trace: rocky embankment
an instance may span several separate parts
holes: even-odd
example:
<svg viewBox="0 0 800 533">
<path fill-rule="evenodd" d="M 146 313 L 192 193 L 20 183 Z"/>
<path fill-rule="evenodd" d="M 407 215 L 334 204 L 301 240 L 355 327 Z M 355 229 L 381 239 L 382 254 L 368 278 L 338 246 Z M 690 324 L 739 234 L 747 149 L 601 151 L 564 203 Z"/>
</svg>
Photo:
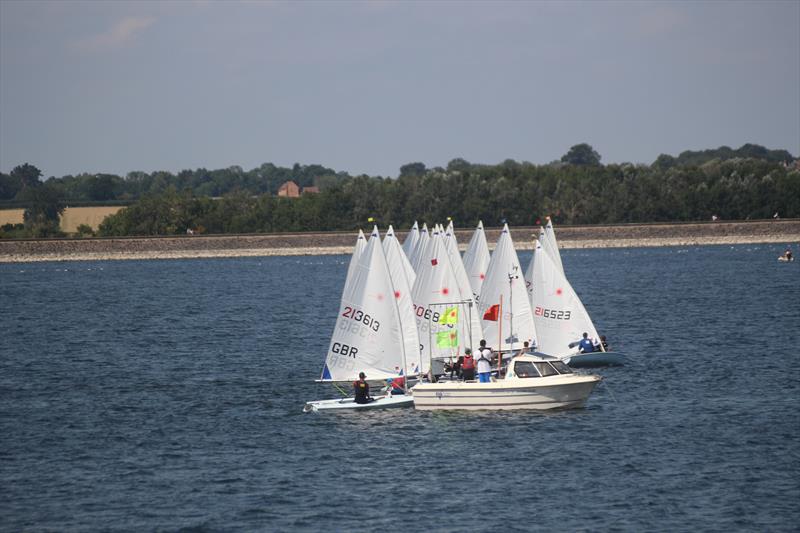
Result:
<svg viewBox="0 0 800 533">
<path fill-rule="evenodd" d="M 346 254 L 353 250 L 354 232 L 332 232 L 328 233 L 303 233 L 200 236 L 81 239 L 0 240 L 0 262 L 194 258 L 252 256 Z M 563 248 L 596 248 L 674 246 L 757 243 L 800 243 L 800 219 L 783 220 L 665 224 L 586 226 L 557 226 L 556 230 L 559 246 Z M 524 227 L 510 230 L 518 250 L 531 249 L 538 227 Z M 457 237 L 463 249 L 473 233 L 472 229 L 456 230 Z M 487 228 L 486 235 L 491 248 L 497 239 L 501 228 Z"/>
</svg>

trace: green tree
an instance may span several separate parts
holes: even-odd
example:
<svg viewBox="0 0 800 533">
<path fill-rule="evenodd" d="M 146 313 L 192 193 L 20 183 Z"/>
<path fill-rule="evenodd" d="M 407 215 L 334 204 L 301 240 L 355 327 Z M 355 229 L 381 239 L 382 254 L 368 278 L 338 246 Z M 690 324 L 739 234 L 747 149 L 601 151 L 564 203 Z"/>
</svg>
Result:
<svg viewBox="0 0 800 533">
<path fill-rule="evenodd" d="M 25 226 L 32 237 L 42 237 L 55 236 L 60 234 L 59 224 L 61 215 L 65 208 L 63 197 L 59 190 L 49 184 L 25 188 L 21 193 L 21 200 L 27 204 L 23 217 Z"/>
<path fill-rule="evenodd" d="M 426 167 L 423 163 L 419 162 L 415 162 L 406 164 L 400 167 L 400 177 L 409 176 L 420 176 L 424 175 L 426 171 Z"/>
<path fill-rule="evenodd" d="M 79 224 L 76 232 L 78 236 L 83 237 L 93 237 L 95 233 L 93 229 L 89 225 L 85 224 Z"/>
<path fill-rule="evenodd" d="M 8 174 L 0 173 L 0 200 L 12 200 L 21 189 L 21 185 L 17 179 L 13 178 Z"/>
<path fill-rule="evenodd" d="M 11 171 L 10 175 L 12 179 L 17 181 L 20 185 L 20 191 L 31 187 L 37 187 L 43 183 L 40 180 L 42 173 L 38 168 L 28 163 L 16 167 Z"/>
<path fill-rule="evenodd" d="M 561 161 L 568 164 L 579 166 L 599 166 L 601 158 L 600 154 L 594 150 L 592 146 L 586 143 L 582 143 L 571 147 L 567 154 L 561 157 Z"/>
</svg>

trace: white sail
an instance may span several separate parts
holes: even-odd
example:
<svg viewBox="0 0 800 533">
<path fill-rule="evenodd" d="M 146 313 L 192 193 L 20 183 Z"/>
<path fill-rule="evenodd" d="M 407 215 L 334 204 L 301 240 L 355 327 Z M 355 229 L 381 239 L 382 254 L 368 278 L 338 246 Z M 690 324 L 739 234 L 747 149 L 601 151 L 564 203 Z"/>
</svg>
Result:
<svg viewBox="0 0 800 533">
<path fill-rule="evenodd" d="M 544 232 L 547 240 L 548 245 L 545 249 L 548 254 L 555 265 L 558 267 L 562 274 L 564 273 L 563 266 L 551 218 L 547 216 L 547 223 L 544 228 Z"/>
<path fill-rule="evenodd" d="M 564 357 L 577 353 L 577 346 L 570 347 L 570 343 L 576 343 L 581 339 L 584 332 L 588 333 L 590 339 L 598 339 L 597 332 L 584 306 L 562 272 L 539 242 L 534 250 L 534 260 L 532 266 L 532 282 L 531 303 L 537 335 L 537 351 L 558 357 Z"/>
<path fill-rule="evenodd" d="M 468 277 L 475 301 L 479 301 L 481 287 L 487 271 L 490 260 L 490 255 L 482 221 L 479 221 L 477 228 L 473 234 L 463 257 L 463 263 Z"/>
<path fill-rule="evenodd" d="M 468 302 L 461 304 L 462 298 L 443 240 L 438 233 L 431 237 L 429 246 L 425 249 L 425 256 L 418 269 L 416 281 L 412 289 L 412 297 L 415 307 L 421 354 L 422 373 L 428 372 L 431 358 L 440 359 L 455 358 L 467 347 L 474 347 L 479 339 L 476 332 L 471 331 L 470 315 L 476 312 L 475 308 L 470 308 Z M 448 309 L 458 308 L 456 324 L 444 324 L 442 318 Z"/>
<path fill-rule="evenodd" d="M 392 226 L 390 225 L 383 241 L 383 247 L 394 289 L 394 295 L 399 309 L 400 319 L 405 345 L 406 361 L 406 375 L 416 375 L 419 371 L 419 340 L 416 319 L 411 290 L 416 277 L 394 233 Z"/>
<path fill-rule="evenodd" d="M 363 252 L 367 244 L 367 240 L 362 230 L 359 229 L 357 240 L 353 253 L 351 257 L 345 281 L 345 285 L 343 293 L 347 292 L 347 283 L 353 278 L 353 274 Z"/>
<path fill-rule="evenodd" d="M 348 381 L 357 379 L 359 372 L 365 372 L 369 379 L 383 379 L 400 376 L 405 347 L 401 328 L 399 311 L 389 270 L 376 227 L 351 274 L 351 278 L 346 281 L 336 324 L 326 358 L 322 374 L 322 381 Z"/>
<path fill-rule="evenodd" d="M 525 282 L 516 251 L 506 223 L 501 233 L 491 259 L 481 290 L 479 308 L 482 319 L 483 333 L 488 345 L 494 349 L 510 350 L 522 348 L 524 341 L 536 341 L 536 333 Z M 502 295 L 502 315 L 496 320 L 483 319 L 484 315 L 495 305 L 500 305 L 500 295 Z"/>
<path fill-rule="evenodd" d="M 410 257 L 410 262 L 416 273 L 422 260 L 425 255 L 425 251 L 430 241 L 428 228 L 426 223 L 423 223 L 423 227 L 420 231 L 419 238 L 415 246 L 412 259 Z"/>
<path fill-rule="evenodd" d="M 408 234 L 403 244 L 402 248 L 406 257 L 410 262 L 414 248 L 416 244 L 419 239 L 419 229 L 417 221 L 415 221 Z"/>
<path fill-rule="evenodd" d="M 448 254 L 448 258 L 457 282 L 460 295 L 459 300 L 463 302 L 470 302 L 472 305 L 472 312 L 469 317 L 470 321 L 470 326 L 474 342 L 470 346 L 477 346 L 482 337 L 482 326 L 478 315 L 477 302 L 473 293 L 472 288 L 458 249 L 458 244 L 451 221 L 443 237 L 446 250 Z"/>
<path fill-rule="evenodd" d="M 393 227 L 390 225 L 384 237 L 383 244 L 384 251 L 387 256 L 387 261 L 389 261 L 390 269 L 391 271 L 394 262 L 397 262 L 402 268 L 405 273 L 409 288 L 413 285 L 416 275 L 394 232 Z M 396 249 L 400 252 L 404 252 L 399 254 L 392 254 L 391 259 L 389 256 L 390 249 Z"/>
<path fill-rule="evenodd" d="M 531 309 L 533 309 L 533 282 L 534 266 L 538 255 L 545 253 L 541 243 L 544 236 L 544 229 L 540 227 L 540 239 L 534 239 L 534 248 L 531 259 L 524 276 L 526 289 L 528 294 L 529 300 L 531 303 Z"/>
</svg>

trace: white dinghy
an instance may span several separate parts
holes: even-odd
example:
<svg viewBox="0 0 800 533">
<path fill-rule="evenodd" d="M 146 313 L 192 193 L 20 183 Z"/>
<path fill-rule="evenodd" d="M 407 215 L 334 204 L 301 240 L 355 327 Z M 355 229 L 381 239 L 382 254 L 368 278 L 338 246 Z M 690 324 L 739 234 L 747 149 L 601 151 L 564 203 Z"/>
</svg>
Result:
<svg viewBox="0 0 800 533">
<path fill-rule="evenodd" d="M 426 223 L 423 223 L 423 226 L 419 233 L 416 243 L 414 245 L 414 249 L 409 259 L 410 263 L 415 271 L 415 272 L 419 269 L 419 264 L 430 241 L 429 231 Z"/>
<path fill-rule="evenodd" d="M 406 257 L 390 225 L 383 241 L 383 248 L 398 309 L 403 341 L 405 346 L 406 368 L 404 375 L 410 377 L 418 375 L 421 366 L 420 359 L 419 339 L 411 289 L 417 276 Z"/>
<path fill-rule="evenodd" d="M 419 334 L 421 364 L 420 373 L 425 374 L 432 370 L 433 374 L 439 374 L 443 372 L 445 361 L 455 361 L 465 348 L 474 348 L 482 337 L 471 290 L 465 279 L 463 288 L 459 283 L 448 253 L 444 237 L 436 231 L 421 255 L 422 259 L 418 266 L 416 280 L 412 288 L 412 298 L 416 315 L 416 323 Z"/>
<path fill-rule="evenodd" d="M 412 253 L 419 238 L 419 229 L 417 221 L 415 221 L 410 230 L 402 246 L 403 251 L 406 256 L 407 260 L 410 262 L 412 258 Z"/>
<path fill-rule="evenodd" d="M 541 242 L 537 242 L 526 277 L 538 340 L 537 351 L 556 357 L 573 367 L 604 366 L 624 365 L 624 356 L 619 353 L 605 351 L 599 340 L 597 331 L 586 309 L 559 267 L 550 257 Z M 599 351 L 580 353 L 577 348 L 583 333 L 587 334 Z"/>
<path fill-rule="evenodd" d="M 554 230 L 551 218 L 546 216 L 547 222 L 543 229 L 544 239 L 539 238 L 542 243 L 544 248 L 553 262 L 564 275 L 564 270 L 557 241 Z"/>
<path fill-rule="evenodd" d="M 479 304 L 484 338 L 493 350 L 505 352 L 522 349 L 525 341 L 536 342 L 537 336 L 525 283 L 516 251 L 507 224 L 505 224 L 491 258 L 481 289 Z"/>
<path fill-rule="evenodd" d="M 490 261 L 490 254 L 486 238 L 482 221 L 479 221 L 478 225 L 470 240 L 463 257 L 463 262 L 476 303 L 479 300 L 481 287 L 485 278 Z"/>
<path fill-rule="evenodd" d="M 520 355 L 511 360 L 505 377 L 484 384 L 474 381 L 444 381 L 436 383 L 419 383 L 412 388 L 415 409 L 424 410 L 515 410 L 520 409 L 543 410 L 575 408 L 582 407 L 601 378 L 595 375 L 582 375 L 573 373 L 566 364 L 556 359 L 532 355 Z"/>
<path fill-rule="evenodd" d="M 358 260 L 349 273 L 342 296 L 338 317 L 324 365 L 320 382 L 350 382 L 358 379 L 359 373 L 364 372 L 369 380 L 385 380 L 406 376 L 406 345 L 399 302 L 399 295 L 394 286 L 379 235 L 376 227 Z M 348 398 L 307 402 L 303 411 L 313 411 L 410 406 L 413 402 L 411 395 L 376 396 L 370 403 L 356 403 L 354 398 Z"/>
</svg>

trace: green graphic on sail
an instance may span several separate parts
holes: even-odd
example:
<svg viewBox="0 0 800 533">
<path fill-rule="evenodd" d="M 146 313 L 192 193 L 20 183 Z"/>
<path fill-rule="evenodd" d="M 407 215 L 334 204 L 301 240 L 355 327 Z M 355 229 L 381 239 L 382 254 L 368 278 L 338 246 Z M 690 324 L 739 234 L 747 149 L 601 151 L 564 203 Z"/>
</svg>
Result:
<svg viewBox="0 0 800 533">
<path fill-rule="evenodd" d="M 443 331 L 436 333 L 436 339 L 437 347 L 444 348 L 457 347 L 459 343 L 458 342 L 458 335 L 457 330 L 453 329 L 451 330 Z"/>
</svg>

